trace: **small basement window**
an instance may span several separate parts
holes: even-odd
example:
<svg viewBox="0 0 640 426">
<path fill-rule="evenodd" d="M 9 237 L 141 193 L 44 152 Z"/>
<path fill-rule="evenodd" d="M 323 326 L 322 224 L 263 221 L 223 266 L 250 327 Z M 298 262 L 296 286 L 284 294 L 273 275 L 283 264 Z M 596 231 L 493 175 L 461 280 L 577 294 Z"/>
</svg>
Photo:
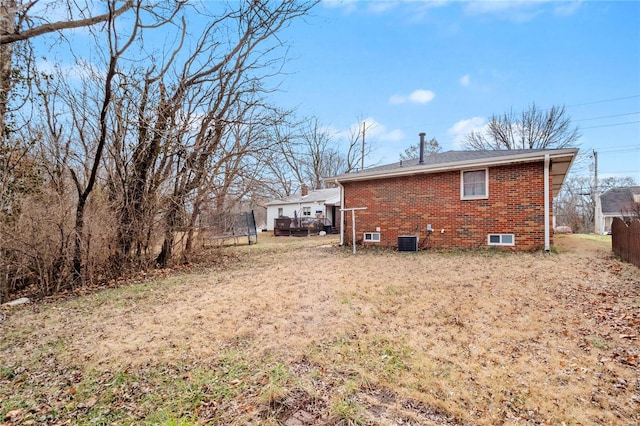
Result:
<svg viewBox="0 0 640 426">
<path fill-rule="evenodd" d="M 364 233 L 364 242 L 380 242 L 380 233 L 378 232 L 368 232 Z"/>
<path fill-rule="evenodd" d="M 488 234 L 488 245 L 514 246 L 514 234 Z"/>
</svg>

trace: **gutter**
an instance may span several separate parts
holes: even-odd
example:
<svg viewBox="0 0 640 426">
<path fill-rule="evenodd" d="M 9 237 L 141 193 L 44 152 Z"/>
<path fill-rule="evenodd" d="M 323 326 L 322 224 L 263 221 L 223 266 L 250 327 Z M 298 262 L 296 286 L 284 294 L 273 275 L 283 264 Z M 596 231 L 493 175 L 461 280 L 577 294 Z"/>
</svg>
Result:
<svg viewBox="0 0 640 426">
<path fill-rule="evenodd" d="M 344 239 L 343 214 L 342 209 L 344 209 L 345 208 L 344 203 L 344 188 L 342 184 L 337 180 L 339 179 L 335 179 L 335 183 L 339 186 L 340 190 L 340 210 L 341 208 L 340 215 L 340 242 L 339 244 L 341 248 L 344 244 Z"/>
<path fill-rule="evenodd" d="M 550 191 L 549 176 L 550 158 L 549 154 L 545 154 L 544 161 L 544 241 L 545 247 L 544 249 L 547 254 L 550 250 L 550 225 L 549 227 L 550 210 L 549 195 Z"/>
<path fill-rule="evenodd" d="M 572 162 L 577 153 L 577 149 L 572 148 L 570 149 L 560 150 L 551 154 L 547 153 L 541 156 L 539 152 L 506 156 L 497 158 L 486 158 L 469 160 L 438 164 L 431 166 L 420 165 L 403 168 L 396 168 L 389 170 L 349 174 L 336 177 L 342 181 L 355 181 L 373 179 L 380 179 L 400 176 L 456 170 L 481 166 L 488 167 L 509 164 L 536 161 L 552 157 L 554 158 L 572 156 Z"/>
</svg>

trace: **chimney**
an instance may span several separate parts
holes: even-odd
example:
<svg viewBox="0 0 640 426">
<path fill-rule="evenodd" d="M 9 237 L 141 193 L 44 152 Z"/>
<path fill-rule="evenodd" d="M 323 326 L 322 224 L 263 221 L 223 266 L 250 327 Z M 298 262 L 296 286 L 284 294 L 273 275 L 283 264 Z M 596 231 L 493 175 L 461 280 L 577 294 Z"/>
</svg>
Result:
<svg viewBox="0 0 640 426">
<path fill-rule="evenodd" d="M 419 160 L 419 164 L 424 164 L 424 155 L 425 137 L 426 133 L 423 132 L 419 134 L 420 138 L 420 149 L 419 151 L 420 155 Z"/>
<path fill-rule="evenodd" d="M 301 186 L 301 196 L 305 196 L 308 195 L 308 189 L 307 185 L 303 183 Z"/>
</svg>

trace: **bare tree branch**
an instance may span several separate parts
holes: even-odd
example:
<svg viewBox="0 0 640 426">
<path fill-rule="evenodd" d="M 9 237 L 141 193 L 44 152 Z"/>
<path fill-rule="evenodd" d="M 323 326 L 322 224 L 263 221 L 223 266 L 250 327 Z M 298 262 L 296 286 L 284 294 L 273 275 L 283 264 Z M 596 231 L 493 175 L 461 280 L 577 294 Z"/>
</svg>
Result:
<svg viewBox="0 0 640 426">
<path fill-rule="evenodd" d="M 133 7 L 135 0 L 127 0 L 121 7 L 113 11 L 110 11 L 104 14 L 78 20 L 60 21 L 42 24 L 38 26 L 21 31 L 19 27 L 16 27 L 13 32 L 5 32 L 0 34 L 0 45 L 10 44 L 28 39 L 45 34 L 62 30 L 84 27 L 94 25 L 114 18 L 122 14 Z M 0 19 L 13 19 L 24 20 L 25 13 L 29 10 L 29 7 L 20 7 L 16 6 L 15 1 L 13 6 L 6 9 L 7 16 L 0 16 Z M 28 4 L 30 6 L 36 3 L 35 1 Z"/>
<path fill-rule="evenodd" d="M 485 130 L 470 132 L 462 143 L 465 148 L 474 150 L 533 149 L 561 148 L 574 146 L 577 142 L 581 135 L 577 127 L 572 127 L 570 118 L 566 113 L 565 106 L 554 106 L 545 111 L 538 109 L 534 103 L 530 108 L 522 113 L 519 117 L 514 114 L 512 110 L 500 116 L 493 116 L 487 125 Z"/>
</svg>

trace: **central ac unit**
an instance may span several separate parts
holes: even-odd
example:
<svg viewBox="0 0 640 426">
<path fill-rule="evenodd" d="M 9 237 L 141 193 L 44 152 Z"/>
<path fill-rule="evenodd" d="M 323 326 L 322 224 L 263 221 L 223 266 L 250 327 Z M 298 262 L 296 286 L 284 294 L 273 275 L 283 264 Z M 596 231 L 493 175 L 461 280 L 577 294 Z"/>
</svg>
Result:
<svg viewBox="0 0 640 426">
<path fill-rule="evenodd" d="M 398 251 L 403 252 L 416 252 L 418 249 L 418 236 L 413 235 L 409 236 L 398 236 Z"/>
</svg>

